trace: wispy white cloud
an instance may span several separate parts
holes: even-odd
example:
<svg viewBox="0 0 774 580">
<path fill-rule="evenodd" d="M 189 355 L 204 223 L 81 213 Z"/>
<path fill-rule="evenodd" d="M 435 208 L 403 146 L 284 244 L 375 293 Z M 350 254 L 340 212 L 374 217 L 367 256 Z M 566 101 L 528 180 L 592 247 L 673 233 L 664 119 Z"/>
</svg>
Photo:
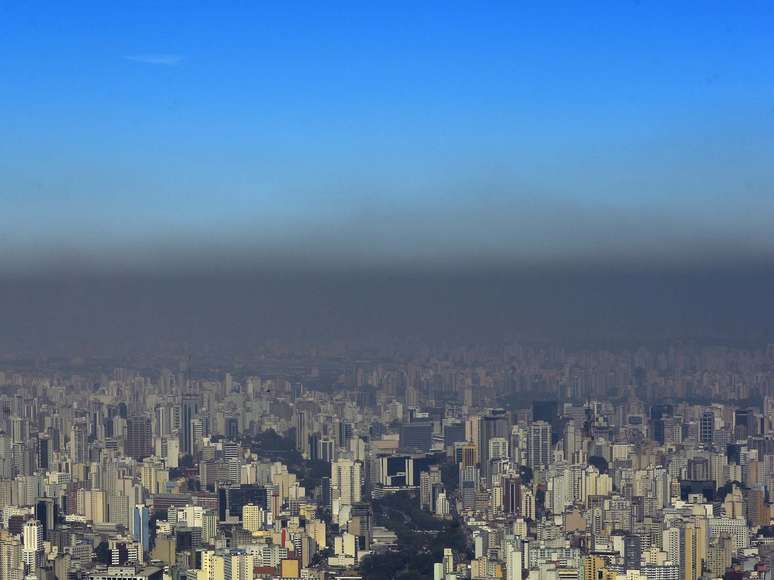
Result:
<svg viewBox="0 0 774 580">
<path fill-rule="evenodd" d="M 161 66 L 175 66 L 181 63 L 183 60 L 182 56 L 177 54 L 165 53 L 149 53 L 147 54 L 128 55 L 124 57 L 127 60 L 134 62 L 145 64 Z"/>
</svg>

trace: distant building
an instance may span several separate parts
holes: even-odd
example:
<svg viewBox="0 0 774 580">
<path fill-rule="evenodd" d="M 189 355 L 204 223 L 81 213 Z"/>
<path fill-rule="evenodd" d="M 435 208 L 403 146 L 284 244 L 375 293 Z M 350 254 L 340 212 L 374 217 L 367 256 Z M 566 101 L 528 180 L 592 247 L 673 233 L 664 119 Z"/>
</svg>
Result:
<svg viewBox="0 0 774 580">
<path fill-rule="evenodd" d="M 527 453 L 527 464 L 532 470 L 545 469 L 551 464 L 552 445 L 551 444 L 551 428 L 549 424 L 543 421 L 537 421 L 530 425 L 528 434 Z"/>
<path fill-rule="evenodd" d="M 430 450 L 432 446 L 433 426 L 431 422 L 427 421 L 419 421 L 402 425 L 400 432 L 400 449 L 408 451 L 426 452 Z"/>
<path fill-rule="evenodd" d="M 125 455 L 140 461 L 153 454 L 153 443 L 150 417 L 143 415 L 133 416 L 128 418 L 126 423 L 127 427 L 127 432 L 125 444 Z"/>
<path fill-rule="evenodd" d="M 150 548 L 150 516 L 148 507 L 145 505 L 136 505 L 133 514 L 133 536 L 142 547 L 145 552 L 148 552 Z"/>
</svg>

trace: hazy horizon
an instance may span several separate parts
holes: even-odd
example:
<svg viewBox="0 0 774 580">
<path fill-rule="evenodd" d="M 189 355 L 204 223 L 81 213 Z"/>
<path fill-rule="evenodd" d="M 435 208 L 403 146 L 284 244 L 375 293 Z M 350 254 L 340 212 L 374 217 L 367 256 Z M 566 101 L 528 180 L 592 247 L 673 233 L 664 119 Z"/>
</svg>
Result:
<svg viewBox="0 0 774 580">
<path fill-rule="evenodd" d="M 774 291 L 774 270 L 730 267 L 725 269 L 622 269 L 491 271 L 436 272 L 402 271 L 298 272 L 281 271 L 257 273 L 211 272 L 164 274 L 81 274 L 32 276 L 0 279 L 1 352 L 75 356 L 89 354 L 120 357 L 130 352 L 152 352 L 165 343 L 185 344 L 193 352 L 252 352 L 267 340 L 325 342 L 340 339 L 357 342 L 419 340 L 426 343 L 495 344 L 514 339 L 593 342 L 607 339 L 627 342 L 684 339 L 769 342 L 774 322 L 770 301 Z"/>
<path fill-rule="evenodd" d="M 773 14 L 766 3 L 751 2 L 741 11 L 713 1 L 694 7 L 612 2 L 524 6 L 500 3 L 467 10 L 446 3 L 314 6 L 228 3 L 181 7 L 144 1 L 127 5 L 92 3 L 0 3 L 0 281 L 3 344 L 63 347 L 87 342 L 107 348 L 162 337 L 225 341 L 272 336 L 466 336 L 490 339 L 511 333 L 566 335 L 766 335 L 774 317 L 768 301 L 774 275 L 774 123 Z"/>
</svg>

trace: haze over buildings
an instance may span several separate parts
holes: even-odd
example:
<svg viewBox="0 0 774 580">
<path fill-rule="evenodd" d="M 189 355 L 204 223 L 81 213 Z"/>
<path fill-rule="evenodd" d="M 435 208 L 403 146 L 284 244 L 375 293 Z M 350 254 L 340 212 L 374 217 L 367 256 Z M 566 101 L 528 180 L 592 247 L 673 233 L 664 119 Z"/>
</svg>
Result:
<svg viewBox="0 0 774 580">
<path fill-rule="evenodd" d="M 772 580 L 774 525 L 774 12 L 766 2 L 684 4 L 643 2 L 479 3 L 62 2 L 0 0 L 0 580 Z"/>
</svg>

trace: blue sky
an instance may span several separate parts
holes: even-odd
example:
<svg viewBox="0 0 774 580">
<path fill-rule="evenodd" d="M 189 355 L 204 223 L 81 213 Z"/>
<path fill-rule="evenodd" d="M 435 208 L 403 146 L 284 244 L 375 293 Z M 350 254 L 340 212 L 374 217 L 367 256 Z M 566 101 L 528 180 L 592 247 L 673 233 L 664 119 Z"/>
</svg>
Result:
<svg viewBox="0 0 774 580">
<path fill-rule="evenodd" d="M 774 242 L 774 8 L 769 2 L 563 2 L 559 3 L 357 2 L 53 2 L 0 0 L 0 230 L 3 264 L 42 262 L 61 253 L 89 260 L 172 258 L 185 246 L 212 253 L 254 249 L 284 251 L 392 259 L 438 259 L 462 253 L 474 257 L 618 253 L 670 253 L 674 247 L 726 242 L 750 251 L 771 250 Z"/>
</svg>

